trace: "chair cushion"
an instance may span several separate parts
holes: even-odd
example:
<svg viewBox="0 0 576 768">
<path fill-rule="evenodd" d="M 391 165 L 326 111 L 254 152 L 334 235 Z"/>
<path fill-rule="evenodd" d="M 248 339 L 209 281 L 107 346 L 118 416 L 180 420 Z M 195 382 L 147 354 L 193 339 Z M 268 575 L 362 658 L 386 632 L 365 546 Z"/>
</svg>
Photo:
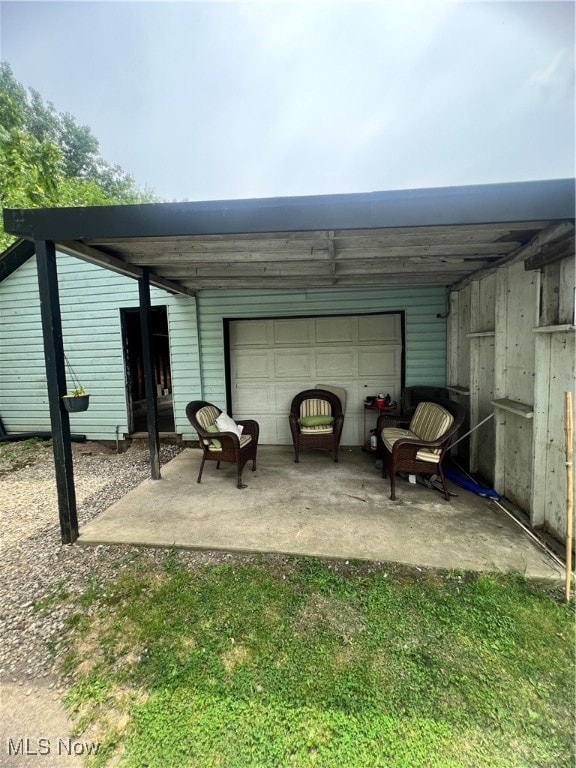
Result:
<svg viewBox="0 0 576 768">
<path fill-rule="evenodd" d="M 203 440 L 204 444 L 209 446 L 212 445 L 216 449 L 221 449 L 221 441 L 217 439 L 213 439 L 211 440 Z M 206 427 L 207 432 L 216 433 L 220 431 L 216 425 L 217 424 L 211 424 Z"/>
<path fill-rule="evenodd" d="M 402 438 L 414 439 L 419 440 L 419 437 L 409 430 L 405 429 L 388 427 L 382 430 L 381 435 L 384 445 L 389 452 L 392 452 L 393 445 L 398 440 Z M 416 455 L 417 460 L 434 463 L 438 463 L 440 451 L 440 448 L 428 449 L 421 448 Z"/>
<path fill-rule="evenodd" d="M 304 427 L 327 426 L 334 424 L 334 418 L 331 416 L 316 415 L 314 416 L 309 416 L 301 417 L 298 421 L 300 426 Z"/>
<path fill-rule="evenodd" d="M 208 449 L 209 451 L 214 452 L 222 451 L 221 441 L 215 440 L 209 442 Z M 239 440 L 241 449 L 248 445 L 252 439 L 251 435 L 242 435 Z M 219 443 L 220 447 L 216 447 L 213 443 Z"/>
<path fill-rule="evenodd" d="M 333 433 L 333 427 L 330 425 L 319 425 L 317 426 L 309 426 L 311 427 L 301 426 L 299 431 L 303 434 L 328 434 Z"/>
<path fill-rule="evenodd" d="M 409 426 L 409 430 L 420 439 L 426 441 L 431 441 L 436 440 L 446 433 L 453 423 L 454 419 L 451 413 L 437 403 L 426 402 L 422 402 L 418 404 Z"/>
<path fill-rule="evenodd" d="M 208 425 L 214 425 L 218 416 L 220 412 L 215 406 L 208 405 L 198 410 L 196 414 L 196 419 L 201 425 L 204 429 L 208 429 Z"/>
<path fill-rule="evenodd" d="M 332 414 L 331 406 L 329 401 L 319 398 L 313 398 L 309 399 L 303 400 L 300 406 L 300 418 L 312 416 L 331 416 Z"/>
</svg>

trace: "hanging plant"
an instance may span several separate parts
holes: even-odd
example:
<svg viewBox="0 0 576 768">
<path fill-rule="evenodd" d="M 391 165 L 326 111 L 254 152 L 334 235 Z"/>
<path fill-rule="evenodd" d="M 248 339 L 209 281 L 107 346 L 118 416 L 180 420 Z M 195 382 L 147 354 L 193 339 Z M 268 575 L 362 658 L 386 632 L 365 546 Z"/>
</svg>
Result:
<svg viewBox="0 0 576 768">
<path fill-rule="evenodd" d="M 69 412 L 82 412 L 88 410 L 90 396 L 79 382 L 65 354 L 64 358 L 75 388 L 64 396 L 62 398 L 65 409 Z"/>
</svg>

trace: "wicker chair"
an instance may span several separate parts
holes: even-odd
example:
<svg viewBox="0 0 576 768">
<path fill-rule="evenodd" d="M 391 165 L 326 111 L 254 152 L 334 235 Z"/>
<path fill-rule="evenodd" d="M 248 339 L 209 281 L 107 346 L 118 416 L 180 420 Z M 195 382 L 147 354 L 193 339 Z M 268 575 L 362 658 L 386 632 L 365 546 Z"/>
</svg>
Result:
<svg viewBox="0 0 576 768">
<path fill-rule="evenodd" d="M 289 420 L 295 454 L 295 462 L 299 464 L 299 454 L 301 450 L 312 448 L 327 450 L 332 452 L 334 462 L 338 462 L 338 453 L 344 421 L 344 416 L 340 399 L 335 393 L 321 389 L 310 389 L 301 392 L 294 397 L 291 404 Z M 332 419 L 332 423 L 316 424 L 306 424 L 305 420 L 324 421 Z"/>
<path fill-rule="evenodd" d="M 252 471 L 255 471 L 259 432 L 259 424 L 253 420 L 238 421 L 237 424 L 244 428 L 240 439 L 235 433 L 218 431 L 215 421 L 222 412 L 219 408 L 205 401 L 191 401 L 186 408 L 186 416 L 198 434 L 200 446 L 203 452 L 201 464 L 197 480 L 200 484 L 205 461 L 217 461 L 216 469 L 220 469 L 220 462 L 234 462 L 237 467 L 237 488 L 242 489 L 247 487 L 242 481 L 242 472 L 247 461 L 252 459 Z"/>
<path fill-rule="evenodd" d="M 413 386 L 404 388 L 401 393 L 400 406 L 402 418 L 411 418 L 415 411 L 418 404 L 423 401 L 430 402 L 436 402 L 449 400 L 449 393 L 447 389 L 441 387 L 429 386 Z"/>
<path fill-rule="evenodd" d="M 446 500 L 450 500 L 442 467 L 442 461 L 452 439 L 464 420 L 464 410 L 457 404 L 448 400 L 444 400 L 439 403 L 425 402 L 419 403 L 413 416 L 409 423 L 405 418 L 382 415 L 378 420 L 377 427 L 378 442 L 383 460 L 382 478 L 390 471 L 391 500 L 395 500 L 395 477 L 398 472 L 406 472 L 412 474 L 437 474 L 441 480 Z"/>
</svg>

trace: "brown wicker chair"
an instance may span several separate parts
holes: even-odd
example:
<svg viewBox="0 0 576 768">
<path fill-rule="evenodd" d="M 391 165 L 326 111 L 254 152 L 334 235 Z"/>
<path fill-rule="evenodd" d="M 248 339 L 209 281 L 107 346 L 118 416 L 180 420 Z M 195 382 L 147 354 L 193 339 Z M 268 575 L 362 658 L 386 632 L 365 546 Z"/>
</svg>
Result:
<svg viewBox="0 0 576 768">
<path fill-rule="evenodd" d="M 424 402 L 419 403 L 413 416 L 409 423 L 405 418 L 382 415 L 378 420 L 377 426 L 378 444 L 383 460 L 382 478 L 390 471 L 391 500 L 395 500 L 395 477 L 398 472 L 406 472 L 412 474 L 437 474 L 441 480 L 446 500 L 450 500 L 442 467 L 442 461 L 452 439 L 464 420 L 464 410 L 457 404 L 447 399 L 438 403 Z"/>
<path fill-rule="evenodd" d="M 259 424 L 253 420 L 246 420 L 238 421 L 237 425 L 242 425 L 243 429 L 241 438 L 231 432 L 219 432 L 215 426 L 216 419 L 222 412 L 219 408 L 205 401 L 191 401 L 186 408 L 186 416 L 198 434 L 200 446 L 203 452 L 201 464 L 197 480 L 200 484 L 205 461 L 216 461 L 218 470 L 221 462 L 234 462 L 237 467 L 237 488 L 242 489 L 247 487 L 242 481 L 242 472 L 247 461 L 252 459 L 252 471 L 255 471 L 259 432 Z"/>
<path fill-rule="evenodd" d="M 403 388 L 401 393 L 400 406 L 400 411 L 403 418 L 410 419 L 414 413 L 418 404 L 423 401 L 430 402 L 436 402 L 449 400 L 449 393 L 447 389 L 441 387 L 429 386 L 412 386 Z"/>
<path fill-rule="evenodd" d="M 293 399 L 291 405 L 289 419 L 295 454 L 295 462 L 299 464 L 299 454 L 302 449 L 314 448 L 331 451 L 333 455 L 334 462 L 338 462 L 338 453 L 344 421 L 344 416 L 340 399 L 336 394 L 322 389 L 310 389 L 298 393 Z M 313 426 L 307 426 L 300 423 L 301 418 L 317 416 L 333 418 L 333 423 Z"/>
</svg>

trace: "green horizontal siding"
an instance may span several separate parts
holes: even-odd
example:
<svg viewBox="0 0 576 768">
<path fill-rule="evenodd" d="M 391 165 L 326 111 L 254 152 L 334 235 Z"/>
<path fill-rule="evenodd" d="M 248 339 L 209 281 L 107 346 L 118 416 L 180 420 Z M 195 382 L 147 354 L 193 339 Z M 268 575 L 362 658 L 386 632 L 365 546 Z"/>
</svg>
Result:
<svg viewBox="0 0 576 768">
<path fill-rule="evenodd" d="M 120 308 L 139 307 L 138 282 L 66 255 L 58 254 L 57 265 L 65 351 L 77 378 L 91 395 L 89 411 L 70 415 L 72 431 L 86 434 L 89 439 L 112 440 L 128 431 L 128 423 L 120 313 Z M 36 266 L 34 257 L 0 283 L 0 414 L 8 432 L 33 431 L 48 431 L 50 427 Z M 190 428 L 184 413 L 185 405 L 199 389 L 198 361 L 195 300 L 187 297 L 174 297 L 159 289 L 151 288 L 152 305 L 167 305 L 171 354 L 171 367 L 177 432 L 190 433 Z"/>
<path fill-rule="evenodd" d="M 444 386 L 446 381 L 446 321 L 435 316 L 446 311 L 445 290 L 441 287 L 424 288 L 295 290 L 287 291 L 204 291 L 198 295 L 200 326 L 197 330 L 195 300 L 188 297 L 173 297 L 158 289 L 152 289 L 152 304 L 168 306 L 172 378 L 176 430 L 189 440 L 196 437 L 184 415 L 188 400 L 203 398 L 221 404 L 225 403 L 225 356 L 223 334 L 223 319 L 378 313 L 406 310 L 406 383 Z M 91 439 L 115 439 L 117 428 L 120 435 L 128 430 L 120 315 L 120 307 L 138 307 L 138 287 L 135 281 L 67 256 L 58 254 L 58 269 L 65 350 L 77 377 L 92 395 L 90 409 L 85 413 L 71 415 L 72 430 L 86 434 Z M 35 259 L 31 259 L 0 284 L 0 413 L 9 432 L 44 430 L 50 429 Z M 198 333 L 201 341 L 201 357 L 198 348 Z"/>
<path fill-rule="evenodd" d="M 446 309 L 446 293 L 444 288 L 435 286 L 419 288 L 369 289 L 334 289 L 299 291 L 248 291 L 204 291 L 199 294 L 200 337 L 202 354 L 203 394 L 205 399 L 220 405 L 225 404 L 225 359 L 223 329 L 225 319 L 243 319 L 269 317 L 319 316 L 392 312 L 405 310 L 406 314 L 406 386 L 426 384 L 434 386 L 446 386 L 446 320 L 437 318 L 437 314 L 445 315 Z"/>
</svg>

